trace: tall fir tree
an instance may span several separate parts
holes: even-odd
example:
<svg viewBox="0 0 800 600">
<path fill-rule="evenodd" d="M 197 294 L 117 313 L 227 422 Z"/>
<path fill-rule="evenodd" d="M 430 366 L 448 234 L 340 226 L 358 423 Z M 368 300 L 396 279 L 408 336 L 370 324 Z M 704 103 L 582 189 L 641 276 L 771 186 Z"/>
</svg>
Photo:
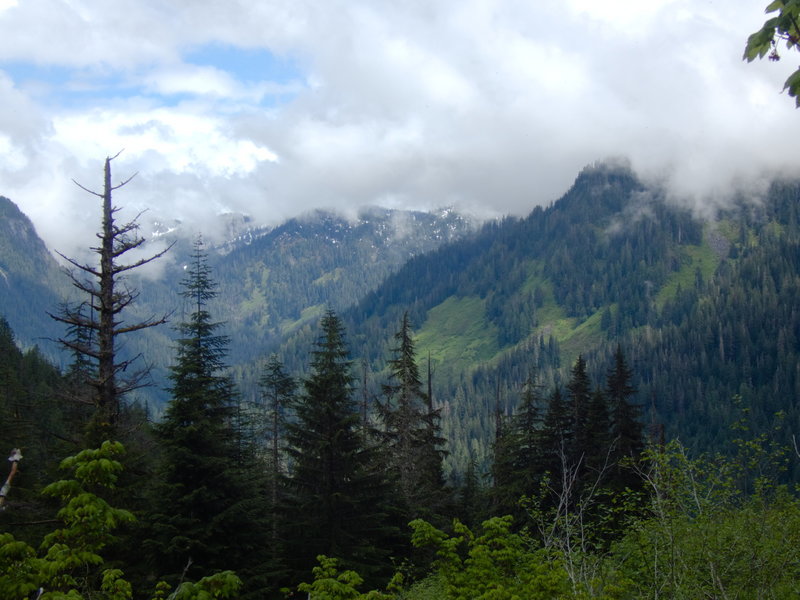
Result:
<svg viewBox="0 0 800 600">
<path fill-rule="evenodd" d="M 559 388 L 555 388 L 550 395 L 543 425 L 541 438 L 542 458 L 542 473 L 547 475 L 555 492 L 559 493 L 563 468 L 568 464 L 574 441 L 575 420 L 573 411 Z"/>
<path fill-rule="evenodd" d="M 542 435 L 543 421 L 541 412 L 544 402 L 535 369 L 531 368 L 525 382 L 519 406 L 513 417 L 513 423 L 517 439 L 516 458 L 514 462 L 514 469 L 518 479 L 520 488 L 520 495 L 531 495 L 537 491 L 543 467 Z"/>
<path fill-rule="evenodd" d="M 400 328 L 394 336 L 397 345 L 392 349 L 393 357 L 388 361 L 389 381 L 382 386 L 385 402 L 381 408 L 387 452 L 391 472 L 403 504 L 403 517 L 406 522 L 421 517 L 428 519 L 440 512 L 444 505 L 445 496 L 442 464 L 443 452 L 441 448 L 443 441 L 438 425 L 438 414 L 429 403 L 428 395 L 424 391 L 417 363 L 409 316 L 407 312 L 403 315 Z"/>
<path fill-rule="evenodd" d="M 245 464 L 239 445 L 240 437 L 235 428 L 236 393 L 230 377 L 224 373 L 228 338 L 218 333 L 221 324 L 212 320 L 209 304 L 217 294 L 202 242 L 199 238 L 195 243 L 187 275 L 181 283 L 183 296 L 191 310 L 188 320 L 178 325 L 177 356 L 170 374 L 172 396 L 162 421 L 156 429 L 162 455 L 160 484 L 155 499 L 158 505 L 153 516 L 153 537 L 148 544 L 154 551 L 153 557 L 161 570 L 166 570 L 174 576 L 228 569 L 236 570 L 245 582 L 246 594 L 256 594 L 260 586 L 257 579 L 267 537 L 258 499 L 261 490 L 252 464 Z"/>
<path fill-rule="evenodd" d="M 515 455 L 514 450 L 517 444 L 516 435 L 509 418 L 502 410 L 498 385 L 496 392 L 494 414 L 495 433 L 492 445 L 492 459 L 491 470 L 492 486 L 490 492 L 490 506 L 492 514 L 504 515 L 513 513 L 517 504 L 516 481 L 514 466 Z"/>
<path fill-rule="evenodd" d="M 387 547 L 393 543 L 388 541 L 396 534 L 389 525 L 388 502 L 389 489 L 384 473 L 379 469 L 375 458 L 376 448 L 367 446 L 360 429 L 359 407 L 353 393 L 353 377 L 342 324 L 338 316 L 329 309 L 321 320 L 321 335 L 312 354 L 310 374 L 303 383 L 303 391 L 294 406 L 295 418 L 287 424 L 287 447 L 291 468 L 286 484 L 285 513 L 287 557 L 293 578 L 305 577 L 321 554 L 342 559 L 343 564 L 367 576 L 375 575 L 386 566 Z"/>
<path fill-rule="evenodd" d="M 584 470 L 588 456 L 592 451 L 589 440 L 590 436 L 589 410 L 592 392 L 591 383 L 587 371 L 587 366 L 583 356 L 579 355 L 571 371 L 571 376 L 566 387 L 572 413 L 574 436 L 570 450 L 567 454 L 570 465 L 581 465 L 580 471 Z"/>
<path fill-rule="evenodd" d="M 296 381 L 285 372 L 283 362 L 274 354 L 269 357 L 260 380 L 260 385 L 265 417 L 264 424 L 265 433 L 264 444 L 267 454 L 267 498 L 271 537 L 269 543 L 269 550 L 272 574 L 280 579 L 285 577 L 283 557 L 286 553 L 280 533 L 281 509 L 283 497 L 283 483 L 286 472 L 283 440 L 286 422 L 285 413 L 294 401 L 296 389 Z"/>
<path fill-rule="evenodd" d="M 641 407 L 631 401 L 638 391 L 632 386 L 633 373 L 627 364 L 621 346 L 618 345 L 614 355 L 614 365 L 607 373 L 605 390 L 609 405 L 610 433 L 612 448 L 612 461 L 615 465 L 614 482 L 615 486 L 636 488 L 641 485 L 641 479 L 635 474 L 634 470 L 619 464 L 622 459 L 635 460 L 639 458 L 644 448 L 643 426 L 641 422 Z"/>
<path fill-rule="evenodd" d="M 587 409 L 587 419 L 584 437 L 586 445 L 584 463 L 584 472 L 596 481 L 598 477 L 605 480 L 608 476 L 607 472 L 613 462 L 613 455 L 611 451 L 610 426 L 609 413 L 605 394 L 602 389 L 597 388 L 592 391 Z"/>
<path fill-rule="evenodd" d="M 543 428 L 541 412 L 543 400 L 535 371 L 532 367 L 524 383 L 520 402 L 515 413 L 509 418 L 498 414 L 499 421 L 495 440 L 493 464 L 493 494 L 495 514 L 511 514 L 517 524 L 521 524 L 526 514 L 520 503 L 520 498 L 538 493 L 542 475 L 547 465 L 543 445 Z"/>
</svg>

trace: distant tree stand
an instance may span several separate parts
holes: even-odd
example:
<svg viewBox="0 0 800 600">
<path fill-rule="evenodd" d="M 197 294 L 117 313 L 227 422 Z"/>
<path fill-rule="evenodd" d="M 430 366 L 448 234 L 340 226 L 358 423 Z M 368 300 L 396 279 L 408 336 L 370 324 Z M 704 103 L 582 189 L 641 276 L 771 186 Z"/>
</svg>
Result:
<svg viewBox="0 0 800 600">
<path fill-rule="evenodd" d="M 119 315 L 138 297 L 138 292 L 127 287 L 122 281 L 122 274 L 163 256 L 172 247 L 129 264 L 119 264 L 120 256 L 143 245 L 146 240 L 138 235 L 138 216 L 124 225 L 117 225 L 114 217 L 119 208 L 112 206 L 112 192 L 126 185 L 135 175 L 116 185 L 111 184 L 111 162 L 118 154 L 105 160 L 103 193 L 95 192 L 75 182 L 83 190 L 102 199 L 103 203 L 102 229 L 97 235 L 101 245 L 90 249 L 99 256 L 99 265 L 83 263 L 59 253 L 74 269 L 69 269 L 68 274 L 74 286 L 88 296 L 88 300 L 51 317 L 76 331 L 89 332 L 73 339 L 61 338 L 59 342 L 74 353 L 87 358 L 94 368 L 86 371 L 88 383 L 93 390 L 92 401 L 95 410 L 87 432 L 88 442 L 99 443 L 106 439 L 113 439 L 123 394 L 146 384 L 147 367 L 132 371 L 124 378 L 120 377 L 140 356 L 122 360 L 117 356 L 116 345 L 117 336 L 166 323 L 168 314 L 123 326 Z"/>
</svg>

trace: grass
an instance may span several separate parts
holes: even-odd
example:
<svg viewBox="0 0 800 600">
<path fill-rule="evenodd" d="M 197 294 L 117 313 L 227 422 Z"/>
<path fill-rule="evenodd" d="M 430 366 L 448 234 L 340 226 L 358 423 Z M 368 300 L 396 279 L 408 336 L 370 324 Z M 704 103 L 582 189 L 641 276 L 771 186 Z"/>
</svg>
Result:
<svg viewBox="0 0 800 600">
<path fill-rule="evenodd" d="M 495 357 L 499 350 L 496 327 L 486 320 L 484 301 L 475 296 L 461 298 L 451 297 L 429 311 L 425 322 L 415 337 L 419 357 L 429 355 L 439 364 L 446 364 L 448 370 L 463 370 L 488 361 Z"/>
<path fill-rule="evenodd" d="M 668 300 L 675 298 L 679 287 L 684 290 L 692 288 L 695 284 L 696 271 L 699 269 L 704 281 L 711 278 L 719 265 L 721 260 L 709 245 L 705 244 L 698 246 L 684 246 L 682 250 L 683 254 L 681 268 L 668 276 L 667 280 L 655 297 L 656 306 L 660 310 Z"/>
<path fill-rule="evenodd" d="M 315 286 L 323 285 L 329 282 L 334 282 L 340 279 L 344 272 L 344 268 L 336 268 L 332 271 L 327 272 L 312 282 L 312 285 L 317 285 Z"/>
<path fill-rule="evenodd" d="M 318 304 L 306 308 L 301 311 L 300 318 L 294 321 L 286 320 L 281 323 L 280 329 L 282 334 L 288 334 L 298 329 L 307 322 L 318 319 L 323 315 L 326 308 L 326 304 Z"/>
</svg>

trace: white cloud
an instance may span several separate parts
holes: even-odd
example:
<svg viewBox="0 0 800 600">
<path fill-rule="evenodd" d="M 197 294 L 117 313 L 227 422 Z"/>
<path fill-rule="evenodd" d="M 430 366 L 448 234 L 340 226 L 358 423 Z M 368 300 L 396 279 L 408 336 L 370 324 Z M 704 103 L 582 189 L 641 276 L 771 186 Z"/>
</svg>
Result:
<svg viewBox="0 0 800 600">
<path fill-rule="evenodd" d="M 789 98 L 778 94 L 792 62 L 745 64 L 740 60 L 746 37 L 764 21 L 763 7 L 746 0 L 718 3 L 693 0 L 632 1 L 542 0 L 409 2 L 333 0 L 325 3 L 296 0 L 166 3 L 149 0 L 123 0 L 112 10 L 98 0 L 28 0 L 0 5 L 0 103 L 0 192 L 20 203 L 52 245 L 69 252 L 90 240 L 96 206 L 69 181 L 98 182 L 104 156 L 126 149 L 114 166 L 121 173 L 141 173 L 119 201 L 168 219 L 181 217 L 200 230 L 220 211 L 241 211 L 270 223 L 318 205 L 346 207 L 373 202 L 420 207 L 454 203 L 483 212 L 520 214 L 560 196 L 585 164 L 609 156 L 626 156 L 646 176 L 667 181 L 675 192 L 699 203 L 714 203 L 733 186 L 760 179 L 764 173 L 800 167 L 792 143 L 799 135 L 800 121 Z M 260 79 L 240 78 L 234 68 L 187 59 L 193 50 L 219 46 L 266 51 L 285 61 L 279 67 L 266 60 Z M 33 66 L 20 75 L 19 64 Z"/>
</svg>

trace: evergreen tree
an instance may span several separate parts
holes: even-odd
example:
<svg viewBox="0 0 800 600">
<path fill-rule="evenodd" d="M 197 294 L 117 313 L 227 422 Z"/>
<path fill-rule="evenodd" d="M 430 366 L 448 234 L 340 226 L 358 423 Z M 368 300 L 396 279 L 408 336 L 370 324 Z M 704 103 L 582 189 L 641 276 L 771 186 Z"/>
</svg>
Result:
<svg viewBox="0 0 800 600">
<path fill-rule="evenodd" d="M 515 459 L 515 449 L 517 445 L 517 435 L 508 418 L 503 412 L 500 405 L 499 390 L 495 399 L 494 421 L 495 425 L 495 434 L 492 446 L 492 455 L 491 474 L 492 478 L 491 499 L 491 513 L 505 515 L 515 513 L 519 499 L 514 465 Z"/>
<path fill-rule="evenodd" d="M 514 468 L 518 482 L 520 495 L 530 495 L 536 492 L 543 466 L 542 437 L 542 423 L 541 408 L 543 401 L 535 369 L 531 368 L 525 382 L 523 391 L 519 406 L 513 417 L 513 425 L 516 432 L 517 444 L 515 451 L 516 457 L 514 464 Z"/>
<path fill-rule="evenodd" d="M 172 397 L 166 409 L 164 420 L 156 429 L 162 453 L 162 481 L 156 496 L 159 508 L 154 516 L 154 539 L 150 541 L 159 567 L 174 575 L 212 570 L 233 569 L 246 581 L 246 588 L 251 592 L 255 586 L 251 580 L 263 554 L 266 535 L 255 498 L 260 490 L 253 476 L 252 465 L 242 464 L 238 446 L 239 436 L 233 425 L 236 394 L 231 379 L 224 373 L 227 338 L 217 332 L 221 324 L 212 320 L 208 305 L 216 295 L 215 285 L 199 239 L 195 244 L 188 273 L 182 282 L 182 295 L 193 309 L 187 321 L 178 326 L 182 337 L 177 340 L 177 357 L 170 374 Z"/>
<path fill-rule="evenodd" d="M 614 366 L 608 371 L 605 390 L 609 405 L 610 421 L 610 439 L 612 446 L 612 462 L 617 465 L 622 458 L 637 459 L 644 449 L 643 426 L 640 420 L 641 416 L 641 406 L 631 403 L 631 399 L 637 392 L 631 382 L 633 375 L 626 362 L 620 345 L 618 345 L 614 355 Z M 640 484 L 640 480 L 631 469 L 626 469 L 616 466 L 614 476 L 617 485 L 635 487 Z"/>
<path fill-rule="evenodd" d="M 524 384 L 522 395 L 517 411 L 509 419 L 501 420 L 495 442 L 493 467 L 494 483 L 493 493 L 495 514 L 509 514 L 514 516 L 516 524 L 522 523 L 525 513 L 520 504 L 520 499 L 538 493 L 538 488 L 546 463 L 542 446 L 543 438 L 541 408 L 543 402 L 534 369 L 531 369 Z"/>
<path fill-rule="evenodd" d="M 386 402 L 381 409 L 381 415 L 385 426 L 384 433 L 391 471 L 403 503 L 405 522 L 422 516 L 429 518 L 441 508 L 444 496 L 444 480 L 442 470 L 442 453 L 439 448 L 443 442 L 438 427 L 438 414 L 428 402 L 428 396 L 423 390 L 416 359 L 409 317 L 407 311 L 403 316 L 400 329 L 394 336 L 397 344 L 392 350 L 395 356 L 389 361 L 389 382 L 383 385 L 383 392 Z"/>
<path fill-rule="evenodd" d="M 568 457 L 571 464 L 585 466 L 587 458 L 591 452 L 589 439 L 590 435 L 589 408 L 591 401 L 591 384 L 588 374 L 585 360 L 579 355 L 571 372 L 571 377 L 566 387 L 572 413 L 574 432 L 574 437 L 572 445 L 568 453 Z"/>
<path fill-rule="evenodd" d="M 473 526 L 481 520 L 485 511 L 484 502 L 484 494 L 481 486 L 477 462 L 474 455 L 470 455 L 465 472 L 458 499 L 458 517 L 462 522 L 468 526 Z"/>
<path fill-rule="evenodd" d="M 282 479 L 285 475 L 284 461 L 282 460 L 283 438 L 285 427 L 285 411 L 293 402 L 296 389 L 296 381 L 286 374 L 282 363 L 274 353 L 269 357 L 260 381 L 261 390 L 265 411 L 267 433 L 265 441 L 268 445 L 267 477 L 269 514 L 272 535 L 269 546 L 273 571 L 281 569 L 283 554 L 283 546 L 279 532 L 280 516 L 279 512 L 282 496 Z"/>
<path fill-rule="evenodd" d="M 607 475 L 603 472 L 612 464 L 613 458 L 611 451 L 611 442 L 609 430 L 610 426 L 609 413 L 605 395 L 601 389 L 595 389 L 591 395 L 587 411 L 586 431 L 584 437 L 586 441 L 585 471 L 590 477 L 595 478 Z"/>
<path fill-rule="evenodd" d="M 291 462 L 291 470 L 286 482 L 287 492 L 285 511 L 287 558 L 295 577 L 305 577 L 320 554 L 340 558 L 349 567 L 369 576 L 385 566 L 387 540 L 393 534 L 388 525 L 387 503 L 388 487 L 383 473 L 377 469 L 374 448 L 366 446 L 360 431 L 359 407 L 353 396 L 353 378 L 341 320 L 330 309 L 321 320 L 321 335 L 312 356 L 310 375 L 303 382 L 303 391 L 295 405 L 295 419 L 287 424 L 287 449 Z"/>
<path fill-rule="evenodd" d="M 563 468 L 569 461 L 574 438 L 574 419 L 573 412 L 559 388 L 555 388 L 548 399 L 548 408 L 544 420 L 541 437 L 542 459 L 542 474 L 547 473 L 554 491 L 558 492 Z"/>
</svg>

